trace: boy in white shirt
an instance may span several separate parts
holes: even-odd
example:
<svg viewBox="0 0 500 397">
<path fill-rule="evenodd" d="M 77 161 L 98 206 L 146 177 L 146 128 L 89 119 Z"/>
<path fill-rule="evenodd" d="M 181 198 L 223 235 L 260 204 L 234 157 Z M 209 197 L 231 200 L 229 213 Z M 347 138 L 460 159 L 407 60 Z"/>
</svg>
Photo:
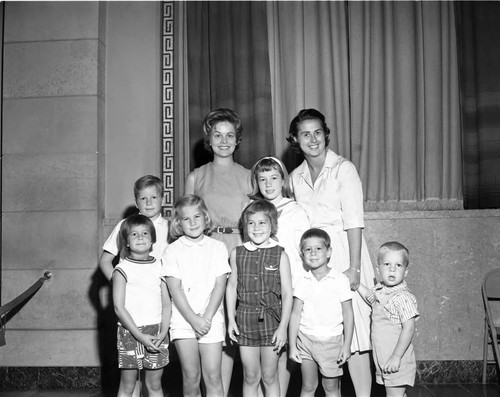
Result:
<svg viewBox="0 0 500 397">
<path fill-rule="evenodd" d="M 150 175 L 145 175 L 137 180 L 134 184 L 134 190 L 135 202 L 140 214 L 144 215 L 153 221 L 155 228 L 157 239 L 153 246 L 151 254 L 156 259 L 160 260 L 167 245 L 169 224 L 167 220 L 161 216 L 161 210 L 164 203 L 163 196 L 163 184 L 158 177 Z M 116 226 L 104 244 L 102 253 L 99 262 L 99 266 L 107 280 L 111 280 L 114 267 L 113 260 L 120 254 L 118 246 L 118 240 L 120 227 L 124 220 L 121 220 Z"/>
<path fill-rule="evenodd" d="M 301 397 L 313 396 L 318 385 L 318 368 L 322 376 L 322 384 L 327 397 L 340 397 L 340 378 L 343 373 L 342 366 L 349 358 L 351 354 L 350 348 L 353 334 L 354 320 L 352 305 L 352 295 L 349 279 L 343 274 L 329 267 L 328 263 L 332 253 L 330 237 L 323 229 L 310 229 L 303 234 L 300 245 L 304 263 L 309 270 L 296 284 L 293 292 L 294 300 L 289 326 L 289 356 L 291 360 L 301 363 L 302 383 Z"/>
</svg>

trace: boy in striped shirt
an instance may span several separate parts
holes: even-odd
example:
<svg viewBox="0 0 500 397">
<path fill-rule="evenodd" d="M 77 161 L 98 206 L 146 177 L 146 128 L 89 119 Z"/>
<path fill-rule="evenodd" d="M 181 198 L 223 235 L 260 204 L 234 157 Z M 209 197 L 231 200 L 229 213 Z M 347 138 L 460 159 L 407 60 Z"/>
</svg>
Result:
<svg viewBox="0 0 500 397">
<path fill-rule="evenodd" d="M 406 387 L 414 385 L 416 370 L 416 362 L 413 347 L 411 343 L 415 328 L 415 321 L 419 316 L 416 299 L 407 286 L 405 279 L 408 273 L 409 259 L 408 249 L 399 242 L 387 242 L 380 247 L 377 260 L 377 272 L 379 281 L 372 290 L 361 284 L 357 291 L 365 301 L 372 306 L 372 318 L 371 337 L 373 349 L 373 357 L 375 362 L 377 383 L 385 386 L 388 397 L 402 397 L 406 395 Z"/>
</svg>

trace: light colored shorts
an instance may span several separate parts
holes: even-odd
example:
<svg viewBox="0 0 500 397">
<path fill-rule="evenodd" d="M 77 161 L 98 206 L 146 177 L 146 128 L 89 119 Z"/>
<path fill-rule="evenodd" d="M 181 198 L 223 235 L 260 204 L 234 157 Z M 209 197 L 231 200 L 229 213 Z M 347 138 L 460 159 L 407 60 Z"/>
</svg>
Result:
<svg viewBox="0 0 500 397">
<path fill-rule="evenodd" d="M 342 366 L 337 363 L 337 359 L 341 349 L 343 341 L 343 335 L 323 337 L 316 337 L 311 335 L 307 335 L 299 331 L 297 339 L 297 348 L 302 360 L 309 360 L 313 361 L 317 364 L 321 374 L 325 377 L 332 378 L 342 376 L 343 372 Z"/>
<path fill-rule="evenodd" d="M 117 335 L 118 363 L 120 369 L 160 369 L 166 366 L 169 362 L 169 356 L 168 343 L 162 343 L 159 347 L 160 352 L 151 352 L 146 349 L 143 344 L 137 341 L 129 331 L 122 326 L 118 324 Z M 160 332 L 160 324 L 156 324 L 137 327 L 142 333 L 155 336 Z"/>
<path fill-rule="evenodd" d="M 223 321 L 217 321 L 212 323 L 211 327 L 208 333 L 202 337 L 198 339 L 198 343 L 205 344 L 223 342 L 225 338 L 225 325 Z M 196 338 L 196 334 L 192 328 L 171 328 L 170 330 L 171 340 L 173 341 L 177 339 L 192 339 Z M 214 315 L 214 320 L 216 317 Z"/>
</svg>

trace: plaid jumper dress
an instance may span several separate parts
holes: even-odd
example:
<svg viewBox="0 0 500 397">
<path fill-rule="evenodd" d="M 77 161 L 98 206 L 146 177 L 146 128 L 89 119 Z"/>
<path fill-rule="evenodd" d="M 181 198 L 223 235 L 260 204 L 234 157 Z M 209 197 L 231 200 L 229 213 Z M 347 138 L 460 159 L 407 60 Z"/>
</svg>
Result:
<svg viewBox="0 0 500 397">
<path fill-rule="evenodd" d="M 272 338 L 279 325 L 281 314 L 281 297 L 280 264 L 283 247 L 277 245 L 269 248 L 259 248 L 252 251 L 243 246 L 237 246 L 236 251 L 236 263 L 238 275 L 237 290 L 238 305 L 236 312 L 236 320 L 240 333 L 238 340 L 239 345 L 246 346 L 272 346 Z"/>
</svg>

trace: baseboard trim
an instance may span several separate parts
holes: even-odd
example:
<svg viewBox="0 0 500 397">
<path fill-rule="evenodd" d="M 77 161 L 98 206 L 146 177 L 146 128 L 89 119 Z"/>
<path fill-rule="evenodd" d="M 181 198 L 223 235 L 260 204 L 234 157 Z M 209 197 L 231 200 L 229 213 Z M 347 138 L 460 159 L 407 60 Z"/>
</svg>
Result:
<svg viewBox="0 0 500 397">
<path fill-rule="evenodd" d="M 43 389 L 89 389 L 108 388 L 118 384 L 119 380 L 119 372 L 117 368 L 107 371 L 100 367 L 0 367 L 0 389 L 15 389 L 20 390 Z M 463 383 L 473 384 L 482 382 L 482 360 L 441 361 L 418 361 L 416 383 L 421 384 Z M 488 365 L 487 376 L 487 383 L 498 383 L 499 379 L 495 365 Z M 174 361 L 169 366 L 179 365 Z"/>
</svg>

